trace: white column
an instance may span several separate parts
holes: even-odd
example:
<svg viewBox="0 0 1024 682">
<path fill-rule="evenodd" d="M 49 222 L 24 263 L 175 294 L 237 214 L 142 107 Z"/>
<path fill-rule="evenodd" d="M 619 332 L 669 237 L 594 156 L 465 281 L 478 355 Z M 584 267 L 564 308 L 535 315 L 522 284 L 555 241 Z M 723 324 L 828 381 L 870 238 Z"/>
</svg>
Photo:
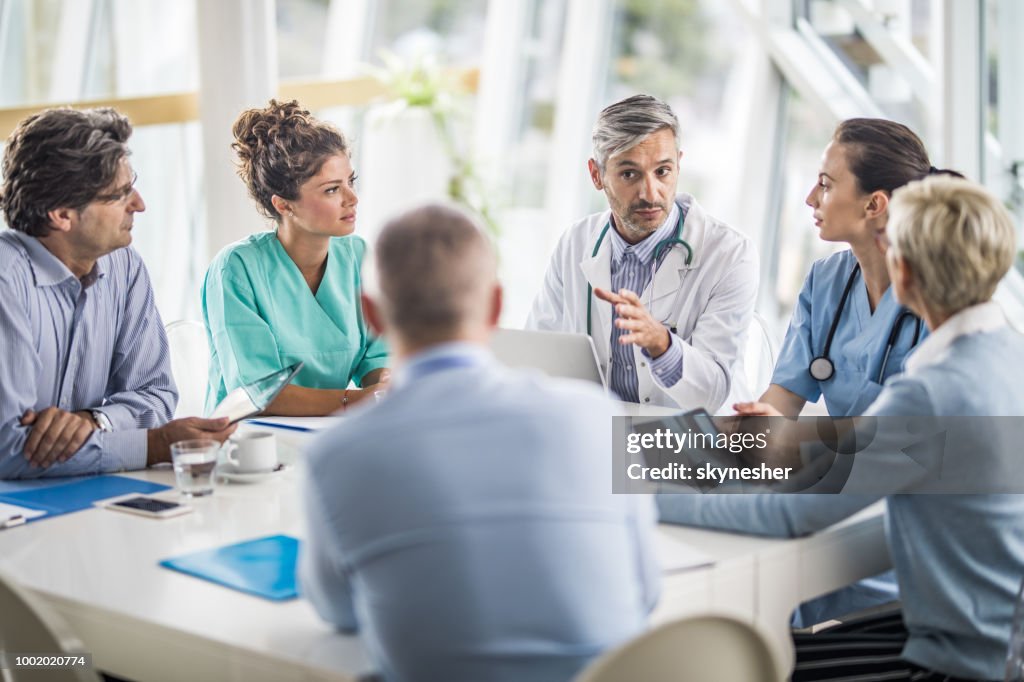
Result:
<svg viewBox="0 0 1024 682">
<path fill-rule="evenodd" d="M 591 131 L 601 104 L 599 100 L 609 65 L 609 48 L 612 12 L 611 0 L 570 0 L 561 60 L 553 139 L 548 175 L 549 179 L 546 212 L 551 224 L 546 227 L 546 253 L 551 251 L 563 231 L 586 212 L 589 196 L 594 190 L 587 174 L 586 162 L 591 152 Z"/>
<path fill-rule="evenodd" d="M 778 259 L 778 247 L 784 166 L 782 154 L 788 122 L 785 116 L 786 107 L 783 75 L 773 63 L 762 40 L 755 40 L 748 44 L 741 55 L 740 77 L 727 88 L 723 110 L 731 119 L 729 128 L 735 141 L 732 147 L 737 178 L 734 186 L 744 188 L 741 200 L 734 200 L 732 212 L 723 212 L 722 217 L 749 236 L 757 244 L 761 265 L 757 310 L 774 310 Z M 760 22 L 770 30 L 786 30 L 793 25 L 792 4 L 785 0 L 760 0 L 755 7 L 733 0 L 742 17 Z M 758 102 L 756 107 L 749 106 L 749 102 Z"/>
<path fill-rule="evenodd" d="M 517 131 L 517 125 L 527 93 L 522 89 L 523 69 L 527 61 L 521 51 L 529 38 L 527 31 L 531 3 L 520 0 L 489 0 L 487 6 L 485 32 L 480 70 L 480 79 L 476 102 L 474 156 L 489 168 L 500 159 Z"/>
<path fill-rule="evenodd" d="M 983 138 L 984 127 L 982 113 L 984 107 L 981 62 L 982 56 L 982 0 L 944 0 L 942 7 L 943 15 L 943 40 L 942 65 L 943 161 L 934 165 L 957 169 L 973 180 L 982 182 Z"/>
<path fill-rule="evenodd" d="M 1024 43 L 1020 40 L 1024 32 L 1024 4 L 1018 0 L 998 0 L 998 36 L 998 136 L 1002 152 L 1003 166 L 1007 169 L 1015 162 L 1019 164 L 1016 181 L 1024 180 L 1024 85 Z M 1022 218 L 1020 211 L 1023 207 L 1018 207 L 1018 216 Z M 1024 191 L 1018 187 L 1017 192 Z"/>
<path fill-rule="evenodd" d="M 366 48 L 370 38 L 370 32 L 373 24 L 374 10 L 369 0 L 330 0 L 327 16 L 326 36 L 322 61 L 321 74 L 324 78 L 339 78 L 351 76 L 359 63 L 367 59 Z"/>
<path fill-rule="evenodd" d="M 208 255 L 212 257 L 220 248 L 261 228 L 263 224 L 235 171 L 234 156 L 230 148 L 232 140 L 231 127 L 238 114 L 246 108 L 265 105 L 277 92 L 277 67 L 276 30 L 273 0 L 218 0 L 214 2 L 197 2 L 200 83 L 199 96 L 203 143 Z"/>
<path fill-rule="evenodd" d="M 94 25 L 97 8 L 93 0 L 82 0 L 75 2 L 66 2 L 62 4 L 55 43 L 58 48 L 54 50 L 51 71 L 49 101 L 66 102 L 77 100 L 82 97 L 82 88 L 86 69 L 89 62 L 89 51 L 90 41 L 95 34 Z"/>
</svg>

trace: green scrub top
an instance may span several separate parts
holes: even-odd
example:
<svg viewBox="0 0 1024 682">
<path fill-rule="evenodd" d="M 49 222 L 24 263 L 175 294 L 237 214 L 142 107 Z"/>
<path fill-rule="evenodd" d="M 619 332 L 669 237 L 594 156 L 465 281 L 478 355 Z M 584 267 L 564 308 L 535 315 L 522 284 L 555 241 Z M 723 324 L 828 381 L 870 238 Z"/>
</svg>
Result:
<svg viewBox="0 0 1024 682">
<path fill-rule="evenodd" d="M 209 414 L 229 391 L 301 360 L 305 364 L 292 383 L 308 388 L 345 389 L 352 380 L 359 386 L 367 373 L 387 366 L 387 347 L 381 339 L 371 336 L 360 307 L 360 267 L 366 248 L 364 240 L 354 236 L 331 238 L 325 274 L 315 296 L 273 231 L 254 234 L 223 249 L 214 260 L 206 274 L 202 292 L 202 306 L 211 355 L 205 412 Z"/>
</svg>

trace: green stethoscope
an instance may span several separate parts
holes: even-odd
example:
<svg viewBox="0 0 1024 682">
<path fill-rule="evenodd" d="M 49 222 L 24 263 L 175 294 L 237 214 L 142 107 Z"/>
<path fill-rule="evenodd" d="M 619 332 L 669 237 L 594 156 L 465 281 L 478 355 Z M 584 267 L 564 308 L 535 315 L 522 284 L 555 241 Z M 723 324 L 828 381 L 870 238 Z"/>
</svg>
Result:
<svg viewBox="0 0 1024 682">
<path fill-rule="evenodd" d="M 685 211 L 680 210 L 680 215 L 674 236 L 663 240 L 656 245 L 652 262 L 651 282 L 648 288 L 651 290 L 651 299 L 647 306 L 650 311 L 650 305 L 653 301 L 653 283 L 660 257 L 664 252 L 676 245 L 682 245 L 688 252 L 685 261 L 686 266 L 690 266 L 693 256 L 693 248 L 681 237 L 685 215 Z M 593 286 L 588 283 L 587 302 L 587 334 L 591 336 L 592 318 Z M 599 235 L 592 252 L 592 257 L 596 257 L 607 232 L 611 226 L 610 218 Z"/>
</svg>

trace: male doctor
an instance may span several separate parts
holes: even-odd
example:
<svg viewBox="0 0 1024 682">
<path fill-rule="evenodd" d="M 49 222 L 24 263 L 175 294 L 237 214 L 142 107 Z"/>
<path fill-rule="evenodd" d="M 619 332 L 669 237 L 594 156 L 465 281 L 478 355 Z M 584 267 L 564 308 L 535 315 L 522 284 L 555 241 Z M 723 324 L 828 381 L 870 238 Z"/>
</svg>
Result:
<svg viewBox="0 0 1024 682">
<path fill-rule="evenodd" d="M 593 156 L 587 163 L 595 188 L 607 194 L 610 210 L 588 216 L 571 227 L 558 243 L 527 322 L 527 328 L 590 334 L 611 389 L 624 401 L 686 409 L 701 407 L 713 412 L 745 395 L 742 376 L 742 350 L 755 305 L 759 266 L 752 244 L 743 234 L 707 214 L 690 194 L 675 194 L 681 157 L 678 120 L 668 105 L 649 95 L 635 95 L 603 109 L 593 129 Z"/>
</svg>

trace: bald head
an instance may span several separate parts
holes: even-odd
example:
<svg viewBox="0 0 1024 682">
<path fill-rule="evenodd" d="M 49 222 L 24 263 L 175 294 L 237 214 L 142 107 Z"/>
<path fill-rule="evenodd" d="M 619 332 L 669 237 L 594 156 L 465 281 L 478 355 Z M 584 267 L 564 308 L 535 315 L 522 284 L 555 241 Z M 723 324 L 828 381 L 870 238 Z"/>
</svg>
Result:
<svg viewBox="0 0 1024 682">
<path fill-rule="evenodd" d="M 411 349 L 449 341 L 482 339 L 495 324 L 500 310 L 500 290 L 498 286 L 496 257 L 488 239 L 468 214 L 452 206 L 433 204 L 411 210 L 386 224 L 377 241 L 373 268 L 368 269 L 364 290 L 376 311 L 368 310 L 373 322 L 390 334 L 394 342 Z"/>
</svg>

